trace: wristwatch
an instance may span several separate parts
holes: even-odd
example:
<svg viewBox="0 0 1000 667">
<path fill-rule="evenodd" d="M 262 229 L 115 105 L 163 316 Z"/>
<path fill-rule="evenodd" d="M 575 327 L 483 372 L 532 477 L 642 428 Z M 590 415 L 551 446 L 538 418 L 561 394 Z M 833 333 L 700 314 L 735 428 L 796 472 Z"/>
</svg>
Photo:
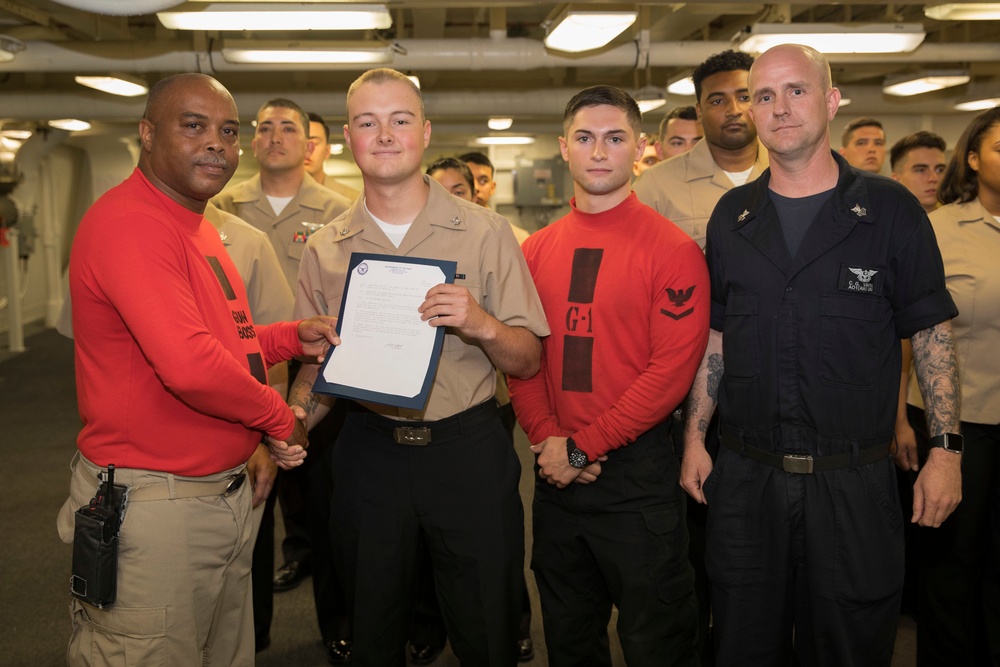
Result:
<svg viewBox="0 0 1000 667">
<path fill-rule="evenodd" d="M 571 437 L 566 441 L 568 460 L 571 466 L 578 469 L 582 469 L 591 463 L 588 459 L 586 453 L 579 449 Z"/>
<path fill-rule="evenodd" d="M 941 448 L 949 452 L 960 454 L 964 452 L 964 435 L 953 433 L 944 433 L 930 438 L 929 445 L 932 448 Z"/>
</svg>

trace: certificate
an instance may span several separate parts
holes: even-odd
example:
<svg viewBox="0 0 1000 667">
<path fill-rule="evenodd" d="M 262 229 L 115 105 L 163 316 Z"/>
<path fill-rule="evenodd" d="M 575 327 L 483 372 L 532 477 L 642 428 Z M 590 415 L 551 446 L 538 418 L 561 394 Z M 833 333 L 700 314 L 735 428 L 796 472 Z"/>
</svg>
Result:
<svg viewBox="0 0 1000 667">
<path fill-rule="evenodd" d="M 313 388 L 317 392 L 353 399 L 415 409 L 424 408 L 432 385 L 444 339 L 444 327 L 432 327 L 429 321 L 422 321 L 418 309 L 433 286 L 444 283 L 454 283 L 457 262 L 400 256 L 352 253 L 338 319 L 337 330 L 342 342 L 328 353 Z"/>
</svg>

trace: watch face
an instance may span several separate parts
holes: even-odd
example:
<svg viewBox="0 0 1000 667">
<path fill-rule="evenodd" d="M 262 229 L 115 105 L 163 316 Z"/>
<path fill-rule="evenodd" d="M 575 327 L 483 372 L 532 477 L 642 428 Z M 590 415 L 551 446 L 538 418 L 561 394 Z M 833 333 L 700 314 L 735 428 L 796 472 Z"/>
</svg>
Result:
<svg viewBox="0 0 1000 667">
<path fill-rule="evenodd" d="M 964 452 L 964 436 L 957 434 L 945 434 L 944 439 L 944 448 L 950 451 L 960 453 Z"/>
<path fill-rule="evenodd" d="M 570 465 L 576 468 L 584 468 L 589 463 L 585 453 L 577 448 L 574 447 L 568 450 L 568 458 Z"/>
</svg>

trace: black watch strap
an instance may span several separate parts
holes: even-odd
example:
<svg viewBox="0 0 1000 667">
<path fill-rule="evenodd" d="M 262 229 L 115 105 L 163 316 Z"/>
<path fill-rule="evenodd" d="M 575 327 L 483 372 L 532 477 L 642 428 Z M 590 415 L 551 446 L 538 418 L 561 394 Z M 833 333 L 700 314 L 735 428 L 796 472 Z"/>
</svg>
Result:
<svg viewBox="0 0 1000 667">
<path fill-rule="evenodd" d="M 956 433 L 945 433 L 940 435 L 929 438 L 929 446 L 932 448 L 940 448 L 953 453 L 964 453 L 964 436 Z"/>
</svg>

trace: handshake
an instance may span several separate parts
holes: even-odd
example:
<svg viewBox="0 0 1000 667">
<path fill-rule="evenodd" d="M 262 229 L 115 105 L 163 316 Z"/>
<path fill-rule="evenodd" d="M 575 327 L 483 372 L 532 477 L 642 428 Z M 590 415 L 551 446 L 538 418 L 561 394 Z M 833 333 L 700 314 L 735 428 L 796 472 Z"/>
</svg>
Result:
<svg viewBox="0 0 1000 667">
<path fill-rule="evenodd" d="M 295 417 L 295 425 L 292 433 L 285 441 L 277 440 L 270 436 L 265 437 L 271 460 L 281 468 L 287 470 L 301 465 L 304 461 L 308 444 L 308 432 L 306 424 L 306 411 L 300 406 L 296 405 L 290 407 Z"/>
</svg>

